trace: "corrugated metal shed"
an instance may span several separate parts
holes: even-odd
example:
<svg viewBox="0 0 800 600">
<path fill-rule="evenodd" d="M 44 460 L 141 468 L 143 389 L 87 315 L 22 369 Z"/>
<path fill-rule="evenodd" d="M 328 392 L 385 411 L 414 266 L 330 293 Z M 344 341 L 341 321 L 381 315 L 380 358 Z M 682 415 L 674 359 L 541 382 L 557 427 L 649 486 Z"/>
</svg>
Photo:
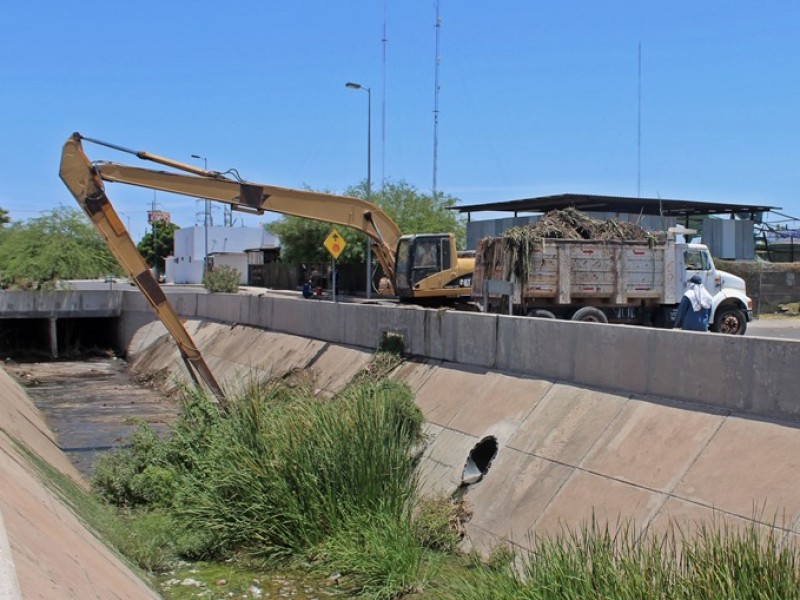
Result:
<svg viewBox="0 0 800 600">
<path fill-rule="evenodd" d="M 689 219 L 701 229 L 703 241 L 709 245 L 713 256 L 734 259 L 752 260 L 755 255 L 755 245 L 753 235 L 753 224 L 761 222 L 763 213 L 780 208 L 764 205 L 719 203 L 685 200 L 642 198 L 580 194 L 563 194 L 558 195 L 455 207 L 451 209 L 468 214 L 467 247 L 473 250 L 477 245 L 477 241 L 483 237 L 500 235 L 511 227 L 535 222 L 539 217 L 519 213 L 541 213 L 573 207 L 595 218 L 604 219 L 612 218 L 635 221 L 650 230 L 662 230 L 679 223 L 689 227 Z M 473 212 L 509 212 L 514 214 L 506 218 L 472 221 L 471 216 Z M 724 215 L 729 215 L 731 219 L 724 219 Z M 703 217 L 701 225 L 697 217 Z M 713 215 L 722 218 L 708 218 Z"/>
<path fill-rule="evenodd" d="M 573 207 L 586 212 L 599 212 L 622 213 L 683 217 L 732 214 L 759 222 L 762 213 L 781 208 L 763 205 L 749 205 L 671 199 L 643 198 L 581 194 L 562 194 L 557 195 L 488 203 L 457 206 L 452 209 L 470 215 L 474 212 L 514 212 L 516 217 L 519 212 L 547 212 L 551 210 Z"/>
</svg>

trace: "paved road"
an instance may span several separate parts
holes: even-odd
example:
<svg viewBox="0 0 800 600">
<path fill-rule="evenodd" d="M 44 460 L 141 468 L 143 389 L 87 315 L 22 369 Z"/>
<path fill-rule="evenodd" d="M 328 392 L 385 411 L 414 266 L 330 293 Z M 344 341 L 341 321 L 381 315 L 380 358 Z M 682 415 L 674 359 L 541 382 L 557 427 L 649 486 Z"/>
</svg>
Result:
<svg viewBox="0 0 800 600">
<path fill-rule="evenodd" d="M 746 335 L 753 337 L 766 337 L 786 339 L 800 341 L 800 318 L 794 317 L 776 317 L 772 318 L 762 318 L 748 323 Z"/>
</svg>

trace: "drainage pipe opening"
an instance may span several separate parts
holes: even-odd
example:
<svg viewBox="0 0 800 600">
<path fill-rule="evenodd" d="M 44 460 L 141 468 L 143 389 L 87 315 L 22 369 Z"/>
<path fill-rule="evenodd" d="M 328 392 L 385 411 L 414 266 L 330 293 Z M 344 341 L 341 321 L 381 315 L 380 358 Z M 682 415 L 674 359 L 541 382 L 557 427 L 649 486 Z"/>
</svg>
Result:
<svg viewBox="0 0 800 600">
<path fill-rule="evenodd" d="M 462 485 L 468 485 L 476 483 L 481 480 L 488 471 L 498 451 L 498 446 L 497 439 L 493 436 L 487 436 L 477 443 L 470 452 L 462 473 Z"/>
</svg>

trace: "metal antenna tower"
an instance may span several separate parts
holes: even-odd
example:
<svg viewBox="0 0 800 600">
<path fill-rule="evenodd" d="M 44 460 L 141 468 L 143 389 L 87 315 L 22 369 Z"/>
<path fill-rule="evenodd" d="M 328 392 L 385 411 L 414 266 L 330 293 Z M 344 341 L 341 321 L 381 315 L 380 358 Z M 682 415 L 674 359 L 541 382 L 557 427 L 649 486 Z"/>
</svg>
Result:
<svg viewBox="0 0 800 600">
<path fill-rule="evenodd" d="M 440 32 L 441 28 L 440 7 L 440 1 L 436 0 L 435 46 L 435 65 L 434 88 L 434 124 L 433 147 L 433 177 L 432 194 L 435 199 L 437 192 L 438 145 L 439 104 L 439 93 L 440 89 L 439 80 L 439 69 L 441 60 L 440 51 Z"/>
<path fill-rule="evenodd" d="M 387 0 L 384 0 L 383 7 L 383 25 L 382 48 L 382 95 L 381 138 L 381 191 L 383 192 L 385 188 L 385 158 L 386 136 L 386 67 L 387 45 L 388 41 L 387 34 Z"/>
<path fill-rule="evenodd" d="M 638 47 L 638 105 L 637 128 L 637 198 L 641 198 L 641 70 L 642 66 L 641 47 L 641 42 L 639 42 Z"/>
</svg>

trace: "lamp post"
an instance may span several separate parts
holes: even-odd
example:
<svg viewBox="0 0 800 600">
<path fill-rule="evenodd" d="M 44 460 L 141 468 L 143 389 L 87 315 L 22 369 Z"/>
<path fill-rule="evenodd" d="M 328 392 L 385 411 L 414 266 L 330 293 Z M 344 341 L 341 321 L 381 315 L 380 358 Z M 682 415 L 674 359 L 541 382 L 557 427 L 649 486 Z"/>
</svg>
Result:
<svg viewBox="0 0 800 600">
<path fill-rule="evenodd" d="M 371 88 L 363 86 L 354 82 L 348 82 L 344 85 L 350 89 L 367 91 L 368 101 L 368 116 L 367 139 L 367 200 L 371 202 Z M 368 237 L 367 243 L 366 266 L 367 271 L 366 290 L 367 299 L 371 299 L 372 293 L 372 262 L 371 239 Z"/>
<path fill-rule="evenodd" d="M 210 200 L 204 198 L 204 251 L 203 274 L 204 276 L 208 268 L 208 231 L 210 216 Z M 207 171 L 207 157 L 196 154 L 192 154 L 191 157 L 197 159 L 202 159 L 204 163 L 204 170 Z"/>
</svg>

